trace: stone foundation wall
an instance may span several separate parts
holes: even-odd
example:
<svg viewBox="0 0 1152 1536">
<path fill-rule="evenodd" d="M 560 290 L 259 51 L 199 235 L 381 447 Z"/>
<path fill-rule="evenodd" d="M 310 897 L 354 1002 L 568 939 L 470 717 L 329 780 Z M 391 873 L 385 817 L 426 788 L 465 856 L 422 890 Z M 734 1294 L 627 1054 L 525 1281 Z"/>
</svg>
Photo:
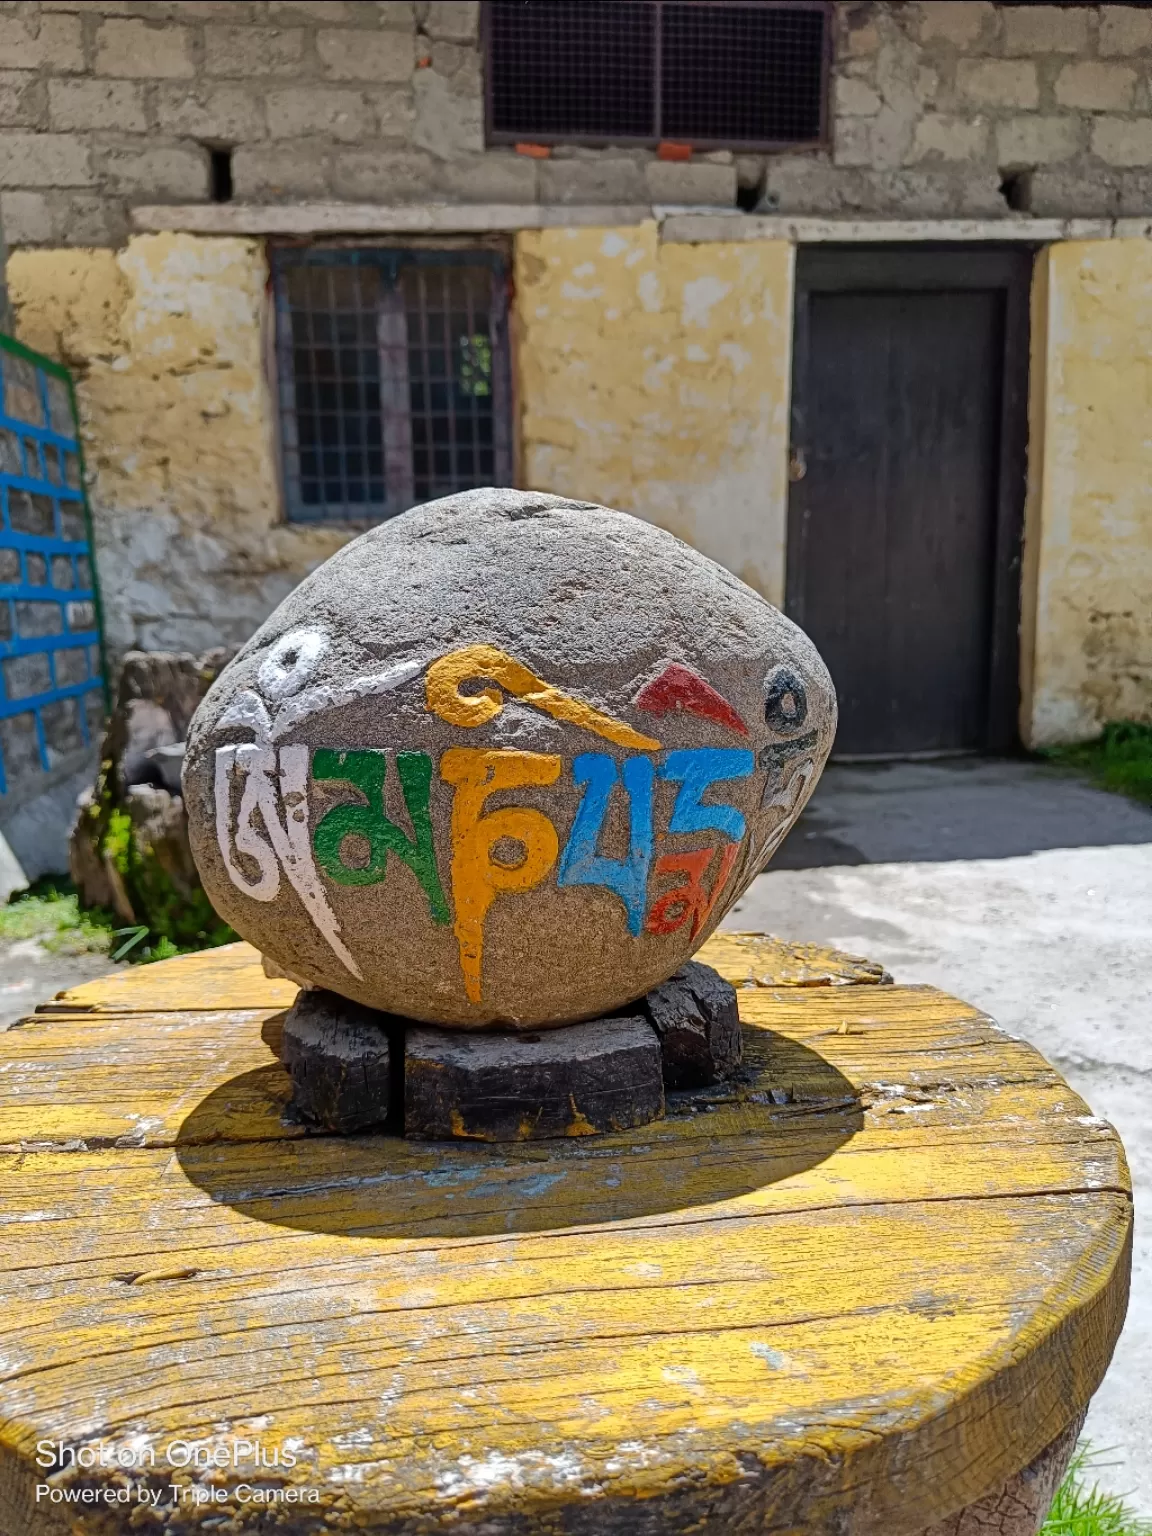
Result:
<svg viewBox="0 0 1152 1536">
<path fill-rule="evenodd" d="M 768 198 L 783 212 L 900 214 L 906 216 L 1002 215 L 1014 212 L 1042 215 L 1135 215 L 1152 212 L 1152 121 L 1149 117 L 1149 66 L 1152 61 L 1152 12 L 1122 5 L 995 5 L 982 0 L 930 0 L 926 3 L 859 3 L 837 5 L 834 144 L 830 155 L 772 157 L 767 163 Z"/>
<path fill-rule="evenodd" d="M 843 0 L 836 5 L 831 144 L 826 150 L 762 156 L 713 151 L 683 163 L 661 161 L 648 148 L 558 146 L 543 160 L 485 146 L 477 0 L 326 0 L 182 0 L 24 0 L 0 6 L 0 213 L 11 245 L 120 246 L 134 205 L 209 201 L 211 149 L 230 149 L 235 200 L 265 203 L 340 200 L 386 204 L 436 201 L 509 204 L 736 205 L 788 212 L 982 216 L 1152 213 L 1152 119 L 1149 115 L 1152 11 L 1123 5 L 1015 6 L 972 0 Z"/>
</svg>

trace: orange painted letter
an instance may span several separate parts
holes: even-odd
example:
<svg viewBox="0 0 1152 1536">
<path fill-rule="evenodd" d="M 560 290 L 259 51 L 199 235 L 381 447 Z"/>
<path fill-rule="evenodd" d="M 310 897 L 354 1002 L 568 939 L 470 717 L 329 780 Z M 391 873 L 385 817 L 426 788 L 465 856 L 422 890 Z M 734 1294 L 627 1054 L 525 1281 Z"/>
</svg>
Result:
<svg viewBox="0 0 1152 1536">
<path fill-rule="evenodd" d="M 466 993 L 471 1002 L 480 1003 L 484 919 L 491 904 L 499 892 L 524 892 L 540 884 L 556 862 L 559 838 L 551 821 L 539 810 L 511 806 L 483 814 L 485 800 L 496 791 L 557 782 L 561 768 L 561 757 L 520 751 L 452 748 L 444 752 L 440 765 L 441 779 L 456 786 L 451 819 L 452 878 L 456 933 Z M 521 843 L 526 854 L 516 867 L 492 859 L 493 846 L 503 837 Z"/>
</svg>

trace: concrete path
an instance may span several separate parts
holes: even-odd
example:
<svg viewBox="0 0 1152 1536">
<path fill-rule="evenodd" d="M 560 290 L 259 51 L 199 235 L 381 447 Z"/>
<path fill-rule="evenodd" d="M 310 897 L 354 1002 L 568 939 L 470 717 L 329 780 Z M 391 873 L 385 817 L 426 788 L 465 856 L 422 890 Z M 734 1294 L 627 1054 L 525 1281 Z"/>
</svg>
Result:
<svg viewBox="0 0 1152 1536">
<path fill-rule="evenodd" d="M 34 1011 L 40 1003 L 50 1000 L 58 992 L 119 969 L 106 954 L 92 953 L 68 954 L 48 950 L 38 940 L 30 938 L 0 944 L 0 1033 Z"/>
<path fill-rule="evenodd" d="M 787 938 L 827 942 L 883 962 L 899 981 L 932 983 L 986 1010 L 1008 1029 L 1028 1039 L 1054 1063 L 1097 1112 L 1114 1123 L 1123 1137 L 1136 1186 L 1137 1232 L 1131 1308 L 1110 1373 L 1092 1405 L 1086 1433 L 1107 1464 L 1096 1473 L 1104 1487 L 1130 1494 L 1139 1513 L 1152 1517 L 1152 1079 L 1149 971 L 1152 967 L 1152 812 L 1055 769 L 1024 762 L 959 760 L 947 763 L 832 767 L 825 775 L 809 808 L 771 866 L 725 920 L 725 927 L 762 929 Z"/>
</svg>

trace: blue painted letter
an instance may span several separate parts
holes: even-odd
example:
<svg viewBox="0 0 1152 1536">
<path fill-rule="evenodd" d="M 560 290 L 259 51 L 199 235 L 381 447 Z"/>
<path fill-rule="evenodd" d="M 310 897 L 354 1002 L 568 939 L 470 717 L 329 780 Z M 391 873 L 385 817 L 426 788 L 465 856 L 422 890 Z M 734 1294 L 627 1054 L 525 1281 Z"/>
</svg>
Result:
<svg viewBox="0 0 1152 1536">
<path fill-rule="evenodd" d="M 737 749 L 695 748 L 670 751 L 659 771 L 664 780 L 681 781 L 668 826 L 669 833 L 693 833 L 713 829 L 734 842 L 740 842 L 745 834 L 745 817 L 736 808 L 722 803 L 702 803 L 700 797 L 709 785 L 721 781 L 746 777 L 754 773 L 755 761 L 753 752 Z"/>
<path fill-rule="evenodd" d="M 589 753 L 576 756 L 572 766 L 574 782 L 586 787 L 561 859 L 557 880 L 559 885 L 602 885 L 612 890 L 625 905 L 630 933 L 638 937 L 642 932 L 647 896 L 647 882 L 653 850 L 653 766 L 649 757 L 637 755 L 625 759 L 619 776 L 629 797 L 629 850 L 627 858 L 615 861 L 597 853 L 597 846 L 618 774 L 616 761 L 606 754 Z"/>
</svg>

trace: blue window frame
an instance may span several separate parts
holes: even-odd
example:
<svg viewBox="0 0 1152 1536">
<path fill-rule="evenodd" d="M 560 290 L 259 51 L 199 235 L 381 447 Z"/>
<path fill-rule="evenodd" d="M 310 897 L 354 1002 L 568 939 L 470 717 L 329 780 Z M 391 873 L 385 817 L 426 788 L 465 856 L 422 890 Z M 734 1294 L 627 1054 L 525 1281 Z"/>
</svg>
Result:
<svg viewBox="0 0 1152 1536">
<path fill-rule="evenodd" d="M 68 371 L 4 335 L 0 335 L 0 794 L 9 794 L 89 745 L 100 728 L 106 704 L 99 607 L 74 396 Z"/>
<path fill-rule="evenodd" d="M 505 262 L 499 253 L 486 250 L 445 251 L 308 247 L 275 249 L 272 258 L 282 458 L 288 520 L 307 522 L 377 522 L 427 500 L 480 486 L 512 482 Z"/>
</svg>

